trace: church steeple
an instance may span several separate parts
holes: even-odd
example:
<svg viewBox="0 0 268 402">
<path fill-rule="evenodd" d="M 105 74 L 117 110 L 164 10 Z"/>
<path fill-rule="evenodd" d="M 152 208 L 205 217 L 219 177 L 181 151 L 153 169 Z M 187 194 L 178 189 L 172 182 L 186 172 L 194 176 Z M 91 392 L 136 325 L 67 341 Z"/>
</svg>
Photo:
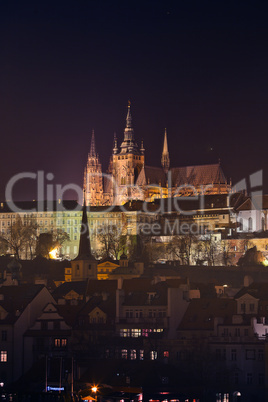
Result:
<svg viewBox="0 0 268 402">
<path fill-rule="evenodd" d="M 164 141 L 163 146 L 163 148 L 161 162 L 163 168 L 166 173 L 168 172 L 170 166 L 170 162 L 168 148 L 167 135 L 167 131 L 165 127 Z"/>
<path fill-rule="evenodd" d="M 92 131 L 91 143 L 89 155 L 91 157 L 95 157 L 97 156 L 96 153 L 95 139 L 94 128 Z"/>
<path fill-rule="evenodd" d="M 92 259 L 91 249 L 90 242 L 89 229 L 87 215 L 87 209 L 86 205 L 85 198 L 84 199 L 82 214 L 82 219 L 80 233 L 79 250 L 78 255 L 76 258 L 77 260 Z"/>
<path fill-rule="evenodd" d="M 82 213 L 82 219 L 80 232 L 79 251 L 77 257 L 71 261 L 72 270 L 72 274 L 71 281 L 80 281 L 88 279 L 97 279 L 97 262 L 91 252 L 88 221 L 87 216 L 87 209 L 86 205 L 85 194 L 84 195 L 84 199 Z"/>
</svg>

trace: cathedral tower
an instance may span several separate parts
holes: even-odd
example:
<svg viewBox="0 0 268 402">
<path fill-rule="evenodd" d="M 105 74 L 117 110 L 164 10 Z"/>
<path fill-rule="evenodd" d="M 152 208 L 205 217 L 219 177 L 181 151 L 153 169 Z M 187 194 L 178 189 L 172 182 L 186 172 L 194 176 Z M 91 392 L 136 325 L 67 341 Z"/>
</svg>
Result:
<svg viewBox="0 0 268 402">
<path fill-rule="evenodd" d="M 144 164 L 144 152 L 143 143 L 140 150 L 134 138 L 134 131 L 132 125 L 132 118 L 130 108 L 130 103 L 129 101 L 126 120 L 126 126 L 124 132 L 124 138 L 119 150 L 117 146 L 117 140 L 115 139 L 113 154 L 113 171 L 112 173 L 114 181 L 114 203 L 122 204 L 131 198 L 135 197 L 135 184 L 138 176 Z"/>
<path fill-rule="evenodd" d="M 163 168 L 166 174 L 168 171 L 170 166 L 170 162 L 168 149 L 167 134 L 167 130 L 165 129 L 164 139 L 162 155 L 161 162 Z"/>
<path fill-rule="evenodd" d="M 96 153 L 95 138 L 94 131 L 93 129 L 92 134 L 90 152 L 89 151 L 87 163 L 84 174 L 84 185 L 85 197 L 86 205 L 102 205 L 103 201 L 103 188 L 102 169 L 98 154 Z"/>
</svg>

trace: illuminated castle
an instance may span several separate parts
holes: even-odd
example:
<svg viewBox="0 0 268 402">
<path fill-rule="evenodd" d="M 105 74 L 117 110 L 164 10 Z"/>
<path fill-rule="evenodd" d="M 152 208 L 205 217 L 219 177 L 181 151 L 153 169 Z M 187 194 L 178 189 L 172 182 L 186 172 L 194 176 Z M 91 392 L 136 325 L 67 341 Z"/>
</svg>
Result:
<svg viewBox="0 0 268 402">
<path fill-rule="evenodd" d="M 123 143 L 118 147 L 116 136 L 114 139 L 113 153 L 111 159 L 108 174 L 103 175 L 101 165 L 98 154 L 96 152 L 94 132 L 93 130 L 90 150 L 84 174 L 84 187 L 87 205 L 102 205 L 123 204 L 130 199 L 151 201 L 156 198 L 175 196 L 190 196 L 198 194 L 225 194 L 231 191 L 231 183 L 228 184 L 221 167 L 220 163 L 216 164 L 190 166 L 184 167 L 170 167 L 170 162 L 167 137 L 167 132 L 165 129 L 161 163 L 162 167 L 154 167 L 145 165 L 145 151 L 142 141 L 140 148 L 135 140 L 130 107 L 130 102 L 128 108 Z"/>
</svg>

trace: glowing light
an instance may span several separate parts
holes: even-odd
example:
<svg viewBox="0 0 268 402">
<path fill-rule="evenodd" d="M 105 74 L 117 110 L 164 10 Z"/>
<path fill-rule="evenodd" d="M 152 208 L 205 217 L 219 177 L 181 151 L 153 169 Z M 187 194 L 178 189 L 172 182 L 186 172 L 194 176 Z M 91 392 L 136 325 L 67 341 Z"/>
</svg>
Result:
<svg viewBox="0 0 268 402">
<path fill-rule="evenodd" d="M 92 392 L 96 393 L 98 389 L 96 386 L 94 386 L 91 388 Z"/>
<path fill-rule="evenodd" d="M 55 248 L 49 252 L 49 255 L 51 259 L 57 259 L 57 254 L 58 248 Z"/>
<path fill-rule="evenodd" d="M 268 260 L 267 259 L 262 262 L 262 263 L 264 266 L 268 266 Z"/>
</svg>

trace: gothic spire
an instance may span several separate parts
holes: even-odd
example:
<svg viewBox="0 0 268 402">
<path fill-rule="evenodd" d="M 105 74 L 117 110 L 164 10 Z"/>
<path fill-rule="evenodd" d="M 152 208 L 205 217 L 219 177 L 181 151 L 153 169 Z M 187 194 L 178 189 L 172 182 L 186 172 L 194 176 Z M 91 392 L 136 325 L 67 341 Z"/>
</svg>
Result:
<svg viewBox="0 0 268 402">
<path fill-rule="evenodd" d="M 138 147 L 135 141 L 134 136 L 134 131 L 132 125 L 132 120 L 130 108 L 130 100 L 128 103 L 128 109 L 126 119 L 126 126 L 124 132 L 124 139 L 120 147 L 121 147 L 121 153 L 130 153 L 139 154 Z"/>
<path fill-rule="evenodd" d="M 89 155 L 92 157 L 96 157 L 96 150 L 95 141 L 94 128 L 92 131 L 91 144 L 90 151 Z"/>
<path fill-rule="evenodd" d="M 126 128 L 128 128 L 132 129 L 132 119 L 131 115 L 130 108 L 131 103 L 129 99 L 128 104 L 128 110 L 126 120 Z"/>
<path fill-rule="evenodd" d="M 87 215 L 87 209 L 85 199 L 85 193 L 84 195 L 84 199 L 82 213 L 82 219 L 80 232 L 79 251 L 78 256 L 75 258 L 78 260 L 92 259 L 91 249 L 90 242 L 89 229 Z"/>
<path fill-rule="evenodd" d="M 165 127 L 164 141 L 163 146 L 163 148 L 161 162 L 163 168 L 166 173 L 168 172 L 170 166 L 170 162 L 168 148 L 167 135 L 167 131 Z"/>
</svg>

